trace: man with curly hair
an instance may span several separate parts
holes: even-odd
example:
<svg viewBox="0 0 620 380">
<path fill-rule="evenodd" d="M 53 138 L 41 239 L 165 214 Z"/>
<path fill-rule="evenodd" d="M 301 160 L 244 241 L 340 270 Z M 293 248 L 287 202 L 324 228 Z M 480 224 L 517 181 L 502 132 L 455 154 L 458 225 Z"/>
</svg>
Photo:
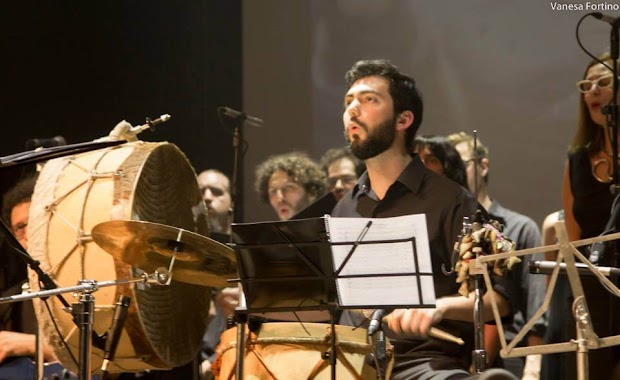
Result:
<svg viewBox="0 0 620 380">
<path fill-rule="evenodd" d="M 262 201 L 271 205 L 280 220 L 288 220 L 315 200 L 325 192 L 326 186 L 325 175 L 320 166 L 304 153 L 298 152 L 293 152 L 285 154 L 272 156 L 257 166 L 255 188 Z"/>
</svg>

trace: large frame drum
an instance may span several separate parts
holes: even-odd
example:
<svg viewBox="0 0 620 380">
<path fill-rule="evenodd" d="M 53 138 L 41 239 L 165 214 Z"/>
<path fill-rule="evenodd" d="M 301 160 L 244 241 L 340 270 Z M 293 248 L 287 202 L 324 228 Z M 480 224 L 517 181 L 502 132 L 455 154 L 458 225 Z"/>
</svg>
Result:
<svg viewBox="0 0 620 380">
<path fill-rule="evenodd" d="M 33 194 L 28 229 L 30 253 L 59 286 L 74 286 L 81 279 L 101 281 L 130 278 L 141 274 L 140 270 L 115 260 L 92 241 L 90 231 L 97 224 L 111 220 L 143 220 L 181 228 L 208 236 L 205 207 L 197 184 L 195 172 L 184 155 L 175 145 L 167 143 L 149 143 L 139 141 L 66 158 L 55 159 L 46 163 L 41 172 Z M 101 288 L 94 293 L 95 305 L 94 329 L 100 335 L 110 327 L 114 311 L 114 304 L 120 295 L 129 295 L 132 299 L 113 365 L 109 368 L 110 372 L 136 371 L 153 368 L 164 369 L 183 365 L 194 359 L 207 325 L 210 297 L 210 288 L 173 281 L 169 287 L 142 283 Z M 63 309 L 60 302 L 56 298 L 48 300 L 49 312 L 43 300 L 35 300 L 35 310 L 48 342 L 63 365 L 75 371 L 77 366 L 62 342 L 63 337 L 76 358 L 79 352 L 79 330 L 72 320 L 71 314 Z M 102 365 L 103 351 L 92 348 L 92 367 L 95 371 Z M 30 284 L 33 289 L 39 289 L 37 275 L 30 273 Z M 65 296 L 69 303 L 75 303 L 78 299 L 69 294 Z"/>
</svg>

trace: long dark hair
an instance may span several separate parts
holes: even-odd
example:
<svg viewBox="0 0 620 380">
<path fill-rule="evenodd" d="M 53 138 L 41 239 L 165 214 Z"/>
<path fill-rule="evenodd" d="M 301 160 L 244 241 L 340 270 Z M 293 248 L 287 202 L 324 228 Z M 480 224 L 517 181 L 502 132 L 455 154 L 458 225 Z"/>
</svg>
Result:
<svg viewBox="0 0 620 380">
<path fill-rule="evenodd" d="M 584 94 L 581 93 L 579 103 L 579 112 L 577 122 L 577 129 L 569 150 L 571 153 L 581 149 L 585 148 L 591 153 L 597 152 L 603 150 L 605 140 L 604 135 L 605 131 L 603 127 L 595 123 L 592 119 L 588 108 L 584 98 Z M 608 51 L 597 58 L 609 65 L 613 64 L 609 53 Z M 589 69 L 600 62 L 596 60 L 592 60 L 587 66 L 583 75 L 583 78 L 585 78 Z"/>
</svg>

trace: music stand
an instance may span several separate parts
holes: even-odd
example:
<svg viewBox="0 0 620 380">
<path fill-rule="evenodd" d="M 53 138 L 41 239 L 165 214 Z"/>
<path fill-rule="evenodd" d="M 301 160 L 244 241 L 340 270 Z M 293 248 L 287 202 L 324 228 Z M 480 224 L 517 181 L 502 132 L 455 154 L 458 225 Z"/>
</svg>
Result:
<svg viewBox="0 0 620 380">
<path fill-rule="evenodd" d="M 588 378 L 588 354 L 589 350 L 612 346 L 620 344 L 620 335 L 609 336 L 600 338 L 594 330 L 578 272 L 575 264 L 576 258 L 586 265 L 599 280 L 604 283 L 608 290 L 620 298 L 620 290 L 608 279 L 600 273 L 592 263 L 576 249 L 576 247 L 613 240 L 620 238 L 619 233 L 569 242 L 564 221 L 558 221 L 555 225 L 559 243 L 552 245 L 484 256 L 470 261 L 470 274 L 482 274 L 488 289 L 492 292 L 491 282 L 486 263 L 505 258 L 522 256 L 540 252 L 559 251 L 555 269 L 553 270 L 543 303 L 509 344 L 506 340 L 503 326 L 495 298 L 491 296 L 491 304 L 500 339 L 501 349 L 500 353 L 502 357 L 517 357 L 535 354 L 545 354 L 577 351 L 577 378 L 583 380 Z M 575 319 L 577 334 L 577 339 L 562 343 L 545 344 L 525 347 L 515 347 L 518 342 L 530 331 L 535 323 L 548 309 L 562 261 L 566 263 L 566 270 L 569 282 L 574 299 L 573 306 L 573 315 Z"/>
<path fill-rule="evenodd" d="M 416 239 L 411 230 L 403 229 L 397 218 L 370 219 L 356 218 L 332 218 L 325 216 L 318 218 L 260 223 L 232 224 L 233 238 L 239 274 L 246 300 L 246 308 L 237 308 L 237 347 L 236 378 L 243 378 L 243 361 L 245 354 L 245 326 L 248 315 L 253 313 L 292 312 L 311 310 L 329 311 L 331 329 L 331 351 L 329 355 L 332 377 L 336 376 L 336 313 L 342 309 L 416 307 L 434 307 L 435 301 L 428 240 Z M 351 264 L 361 256 L 354 251 L 361 246 L 375 246 L 380 244 L 398 244 L 410 247 L 412 255 L 409 261 L 414 264 L 410 271 L 398 269 L 397 273 L 370 273 L 367 267 L 365 273 L 351 271 Z M 387 303 L 381 298 L 365 303 L 358 300 L 367 298 L 358 296 L 346 296 L 341 290 L 346 285 L 350 294 L 360 291 L 356 286 L 367 284 L 371 286 L 382 277 L 389 284 L 375 293 L 382 295 L 388 292 L 395 292 L 391 284 L 395 280 L 407 279 L 410 284 L 409 289 L 416 288 L 416 294 L 410 295 L 406 289 L 402 298 L 387 297 Z M 353 239 L 333 239 L 335 227 L 329 228 L 330 221 L 345 220 L 347 224 L 353 223 L 352 230 L 357 231 Z M 382 236 L 383 229 L 379 227 L 391 222 L 395 230 L 406 230 L 409 236 L 403 238 L 377 239 L 377 233 L 366 234 L 373 229 L 373 222 L 377 223 L 378 236 Z M 338 258 L 334 253 L 333 246 L 340 246 L 347 251 L 347 256 Z M 419 244 L 425 245 L 425 257 L 420 259 Z M 417 215 L 424 220 L 423 232 L 427 239 L 424 215 Z M 433 289 L 427 290 L 429 282 Z"/>
</svg>

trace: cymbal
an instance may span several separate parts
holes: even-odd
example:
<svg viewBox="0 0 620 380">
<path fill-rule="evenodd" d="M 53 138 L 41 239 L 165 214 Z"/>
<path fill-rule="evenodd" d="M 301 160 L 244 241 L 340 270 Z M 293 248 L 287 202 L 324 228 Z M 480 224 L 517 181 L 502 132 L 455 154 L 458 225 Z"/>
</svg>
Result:
<svg viewBox="0 0 620 380">
<path fill-rule="evenodd" d="M 153 272 L 159 268 L 163 267 L 167 269 L 173 256 L 175 256 L 175 262 L 171 273 L 174 280 L 203 286 L 220 287 L 230 286 L 227 280 L 237 277 L 235 256 L 233 250 L 225 245 L 203 236 L 186 230 L 161 224 L 142 221 L 119 220 L 100 223 L 91 230 L 92 237 L 97 245 L 118 260 L 147 272 Z"/>
</svg>

